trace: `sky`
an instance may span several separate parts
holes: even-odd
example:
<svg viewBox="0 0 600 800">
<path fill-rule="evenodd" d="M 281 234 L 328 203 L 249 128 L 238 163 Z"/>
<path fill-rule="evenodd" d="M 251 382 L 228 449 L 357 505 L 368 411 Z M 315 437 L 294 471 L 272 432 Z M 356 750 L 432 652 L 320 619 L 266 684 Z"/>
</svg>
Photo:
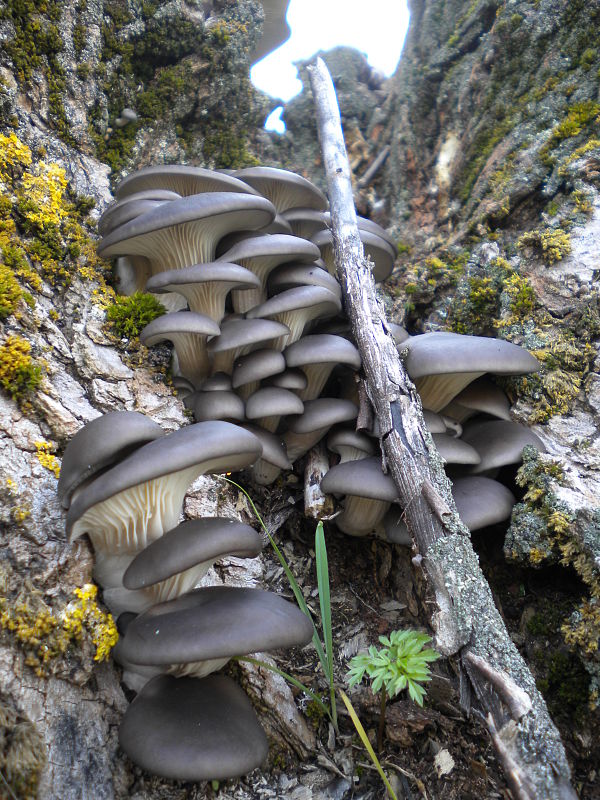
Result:
<svg viewBox="0 0 600 800">
<path fill-rule="evenodd" d="M 365 53 L 370 64 L 388 76 L 393 73 L 398 62 L 408 23 L 408 12 L 405 0 L 291 0 L 286 20 L 292 29 L 291 37 L 286 43 L 254 66 L 251 73 L 253 83 L 262 91 L 286 102 L 301 91 L 302 85 L 298 79 L 294 61 L 307 59 L 319 50 L 326 50 L 341 45 L 352 46 Z M 278 126 L 270 128 L 283 133 L 283 122 Z M 274 112 L 273 125 L 278 120 L 279 112 Z"/>
</svg>

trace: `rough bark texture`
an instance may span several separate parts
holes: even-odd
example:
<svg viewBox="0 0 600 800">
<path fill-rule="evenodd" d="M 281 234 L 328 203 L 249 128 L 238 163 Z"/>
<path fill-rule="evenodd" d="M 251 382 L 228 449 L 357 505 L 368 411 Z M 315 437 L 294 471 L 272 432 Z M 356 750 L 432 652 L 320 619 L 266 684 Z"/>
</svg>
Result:
<svg viewBox="0 0 600 800">
<path fill-rule="evenodd" d="M 403 368 L 391 335 L 387 334 L 385 316 L 377 299 L 370 267 L 363 254 L 355 214 L 350 171 L 333 84 L 324 62 L 318 58 L 310 73 L 330 202 L 337 269 L 353 333 L 361 354 L 369 394 L 380 428 L 380 439 L 386 467 L 397 486 L 407 525 L 416 541 L 425 571 L 436 593 L 437 607 L 432 616 L 437 646 L 445 655 L 453 655 L 467 645 L 496 671 L 504 674 L 531 698 L 531 708 L 521 710 L 515 720 L 508 721 L 499 701 L 506 698 L 490 685 L 488 693 L 484 676 L 476 669 L 468 670 L 480 703 L 491 716 L 514 769 L 508 773 L 512 786 L 523 799 L 576 797 L 569 785 L 570 772 L 559 736 L 531 674 L 507 633 L 466 532 L 462 529 L 450 492 L 450 484 L 440 474 L 440 458 L 433 456 L 433 468 L 429 465 L 428 437 L 416 393 Z"/>
</svg>

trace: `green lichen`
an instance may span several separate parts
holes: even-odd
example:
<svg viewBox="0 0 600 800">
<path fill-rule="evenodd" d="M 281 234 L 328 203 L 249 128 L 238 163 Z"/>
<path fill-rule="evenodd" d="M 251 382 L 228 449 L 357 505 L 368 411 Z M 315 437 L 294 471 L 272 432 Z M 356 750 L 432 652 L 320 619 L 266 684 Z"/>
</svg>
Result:
<svg viewBox="0 0 600 800">
<path fill-rule="evenodd" d="M 8 336 L 0 346 L 0 386 L 14 401 L 24 404 L 40 385 L 42 378 L 42 365 L 31 357 L 31 345 L 24 339 L 18 336 Z"/>
<path fill-rule="evenodd" d="M 568 107 L 566 115 L 552 130 L 548 140 L 540 151 L 540 156 L 544 162 L 551 166 L 555 162 L 550 154 L 564 140 L 577 136 L 586 128 L 592 125 L 596 126 L 600 125 L 600 104 L 591 100 L 586 100 L 574 104 Z"/>
<path fill-rule="evenodd" d="M 116 297 L 114 301 L 107 309 L 107 323 L 108 329 L 112 335 L 119 339 L 136 340 L 143 328 L 153 320 L 165 313 L 165 308 L 153 295 L 137 292 L 129 297 Z"/>
<path fill-rule="evenodd" d="M 516 245 L 521 248 L 529 246 L 533 247 L 540 252 L 544 261 L 548 264 L 551 265 L 565 258 L 572 251 L 571 238 L 569 233 L 559 228 L 550 228 L 543 230 L 535 230 L 527 232 L 520 237 Z"/>
</svg>

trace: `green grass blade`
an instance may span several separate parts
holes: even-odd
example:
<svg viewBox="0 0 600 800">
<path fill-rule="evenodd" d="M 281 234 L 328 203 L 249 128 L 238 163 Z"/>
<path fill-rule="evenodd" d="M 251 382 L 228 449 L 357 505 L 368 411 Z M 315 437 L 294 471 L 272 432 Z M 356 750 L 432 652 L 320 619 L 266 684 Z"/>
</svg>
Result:
<svg viewBox="0 0 600 800">
<path fill-rule="evenodd" d="M 315 537 L 315 545 L 317 580 L 321 617 L 325 647 L 326 661 L 325 666 L 330 689 L 332 719 L 334 726 L 337 731 L 337 716 L 335 696 L 333 644 L 331 612 L 331 606 L 328 562 L 323 523 L 319 522 L 317 526 Z"/>
<path fill-rule="evenodd" d="M 355 710 L 346 694 L 340 689 L 341 697 L 346 707 L 357 732 L 370 758 L 373 763 L 386 787 L 388 793 L 393 800 L 398 800 L 387 778 L 375 753 L 362 724 Z"/>
<path fill-rule="evenodd" d="M 323 648 L 310 611 L 307 605 L 301 590 L 296 580 L 287 563 L 286 559 L 268 530 L 249 493 L 240 485 L 236 482 L 224 476 L 219 476 L 224 480 L 233 485 L 243 493 L 249 502 L 256 517 L 269 540 L 285 573 L 297 603 L 302 612 L 310 619 L 313 624 L 313 634 L 312 641 L 324 670 L 327 674 L 326 666 L 327 662 Z"/>
<path fill-rule="evenodd" d="M 305 685 L 289 674 L 275 666 L 257 659 L 247 656 L 239 656 L 232 659 L 238 661 L 244 661 L 269 670 L 279 675 L 302 691 L 318 704 L 324 713 L 331 719 L 331 715 L 330 711 L 318 695 L 317 695 Z"/>
</svg>

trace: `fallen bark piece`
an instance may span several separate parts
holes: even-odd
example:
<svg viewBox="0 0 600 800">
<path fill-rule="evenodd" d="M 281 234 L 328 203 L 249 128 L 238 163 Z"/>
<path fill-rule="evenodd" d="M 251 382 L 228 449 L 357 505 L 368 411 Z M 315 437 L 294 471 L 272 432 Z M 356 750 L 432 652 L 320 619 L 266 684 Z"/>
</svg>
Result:
<svg viewBox="0 0 600 800">
<path fill-rule="evenodd" d="M 330 201 L 336 264 L 346 309 L 361 357 L 369 396 L 379 424 L 384 463 L 397 486 L 401 505 L 405 508 L 405 519 L 422 559 L 421 563 L 437 603 L 432 619 L 438 649 L 448 656 L 466 647 L 525 691 L 533 706 L 517 723 L 509 719 L 511 737 L 507 737 L 507 713 L 496 690 L 466 658 L 461 662 L 470 679 L 513 792 L 521 800 L 569 800 L 577 797 L 570 784 L 570 771 L 560 737 L 525 662 L 516 649 L 497 610 L 466 531 L 459 518 L 442 465 L 423 420 L 420 400 L 402 365 L 376 293 L 368 262 L 364 257 L 357 226 L 350 173 L 336 96 L 329 72 L 321 58 L 309 70 Z"/>
</svg>

